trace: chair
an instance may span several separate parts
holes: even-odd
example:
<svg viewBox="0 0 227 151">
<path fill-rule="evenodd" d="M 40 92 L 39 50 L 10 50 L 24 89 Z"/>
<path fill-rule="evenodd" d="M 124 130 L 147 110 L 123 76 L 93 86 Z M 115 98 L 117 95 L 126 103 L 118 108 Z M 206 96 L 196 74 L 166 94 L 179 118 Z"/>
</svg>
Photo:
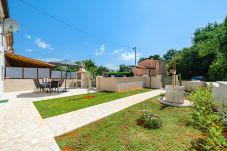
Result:
<svg viewBox="0 0 227 151">
<path fill-rule="evenodd" d="M 35 88 L 33 92 L 39 93 L 40 92 L 44 90 L 44 86 L 41 85 L 39 81 L 39 79 L 33 79 L 34 85 L 35 83 Z"/>
<path fill-rule="evenodd" d="M 50 83 L 49 87 L 50 93 L 50 95 L 53 89 L 57 90 L 58 94 L 59 92 L 59 82 L 61 81 L 52 80 Z"/>
<path fill-rule="evenodd" d="M 60 79 L 59 82 L 59 87 L 61 87 L 64 81 L 64 79 Z"/>
</svg>

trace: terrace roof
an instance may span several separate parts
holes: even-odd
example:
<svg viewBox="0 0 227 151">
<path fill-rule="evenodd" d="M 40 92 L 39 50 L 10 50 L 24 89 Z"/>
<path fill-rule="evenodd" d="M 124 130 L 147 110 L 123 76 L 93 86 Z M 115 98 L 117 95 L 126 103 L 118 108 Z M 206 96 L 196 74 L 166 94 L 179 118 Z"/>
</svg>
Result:
<svg viewBox="0 0 227 151">
<path fill-rule="evenodd" d="M 44 68 L 54 68 L 56 65 L 49 63 L 39 60 L 30 58 L 23 56 L 8 52 L 5 52 L 6 66 L 7 67 L 27 67 Z"/>
</svg>

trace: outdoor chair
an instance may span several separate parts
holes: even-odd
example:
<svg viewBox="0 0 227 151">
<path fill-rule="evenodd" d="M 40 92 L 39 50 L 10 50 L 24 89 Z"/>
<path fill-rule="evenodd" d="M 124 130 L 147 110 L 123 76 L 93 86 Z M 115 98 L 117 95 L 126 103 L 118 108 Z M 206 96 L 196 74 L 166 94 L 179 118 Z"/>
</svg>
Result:
<svg viewBox="0 0 227 151">
<path fill-rule="evenodd" d="M 60 89 L 64 81 L 64 79 L 60 79 L 59 82 L 59 87 Z"/>
<path fill-rule="evenodd" d="M 58 92 L 59 94 L 59 82 L 61 81 L 52 80 L 50 83 L 49 87 L 50 95 L 53 90 L 54 90 Z"/>
<path fill-rule="evenodd" d="M 34 85 L 35 83 L 35 88 L 33 92 L 39 93 L 40 92 L 44 90 L 44 87 L 41 83 L 40 85 L 39 79 L 33 79 Z"/>
</svg>

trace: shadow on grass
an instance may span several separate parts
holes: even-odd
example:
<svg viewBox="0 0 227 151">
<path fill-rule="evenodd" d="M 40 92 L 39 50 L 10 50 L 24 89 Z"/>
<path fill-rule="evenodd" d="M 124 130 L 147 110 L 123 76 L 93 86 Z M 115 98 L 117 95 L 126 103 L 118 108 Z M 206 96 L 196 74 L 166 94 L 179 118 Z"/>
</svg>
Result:
<svg viewBox="0 0 227 151">
<path fill-rule="evenodd" d="M 159 110 L 161 110 L 165 109 L 172 106 L 161 104 L 161 106 Z"/>
</svg>

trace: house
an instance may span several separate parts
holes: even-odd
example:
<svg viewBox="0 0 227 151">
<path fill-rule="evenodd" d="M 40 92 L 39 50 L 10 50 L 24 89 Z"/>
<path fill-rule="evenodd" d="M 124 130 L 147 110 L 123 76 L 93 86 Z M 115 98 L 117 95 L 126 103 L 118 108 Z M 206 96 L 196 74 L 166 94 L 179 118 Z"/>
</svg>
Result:
<svg viewBox="0 0 227 151">
<path fill-rule="evenodd" d="M 151 76 L 162 75 L 166 75 L 166 69 L 165 65 L 166 65 L 165 61 L 159 60 L 154 60 L 153 58 L 149 59 L 149 58 L 144 60 L 140 62 L 139 62 L 137 66 L 132 68 L 133 74 L 136 76 L 140 76 L 147 75 Z"/>
<path fill-rule="evenodd" d="M 0 98 L 2 98 L 3 92 L 4 73 L 5 59 L 4 52 L 5 50 L 9 50 L 10 46 L 9 45 L 10 42 L 13 43 L 12 38 L 12 34 L 10 33 L 4 33 L 3 27 L 3 23 L 4 19 L 8 18 L 9 16 L 7 1 L 8 0 L 0 0 Z M 7 40 L 7 38 L 8 39 L 8 43 Z M 9 41 L 10 40 L 11 38 L 11 41 Z"/>
<path fill-rule="evenodd" d="M 56 65 L 49 63 L 45 62 L 41 60 L 30 58 L 21 55 L 15 54 L 13 46 L 14 42 L 13 37 L 13 33 L 4 31 L 3 28 L 3 24 L 4 20 L 10 17 L 9 13 L 7 0 L 0 0 L 0 56 L 0 98 L 2 98 L 4 92 L 11 92 L 18 91 L 33 90 L 34 86 L 33 79 L 36 78 L 64 78 L 65 73 L 62 71 L 56 71 L 52 69 L 56 67 Z M 67 78 L 71 79 L 69 80 L 68 81 L 70 85 L 73 85 L 73 81 L 76 77 L 76 73 L 69 73 L 67 77 Z"/>
</svg>

